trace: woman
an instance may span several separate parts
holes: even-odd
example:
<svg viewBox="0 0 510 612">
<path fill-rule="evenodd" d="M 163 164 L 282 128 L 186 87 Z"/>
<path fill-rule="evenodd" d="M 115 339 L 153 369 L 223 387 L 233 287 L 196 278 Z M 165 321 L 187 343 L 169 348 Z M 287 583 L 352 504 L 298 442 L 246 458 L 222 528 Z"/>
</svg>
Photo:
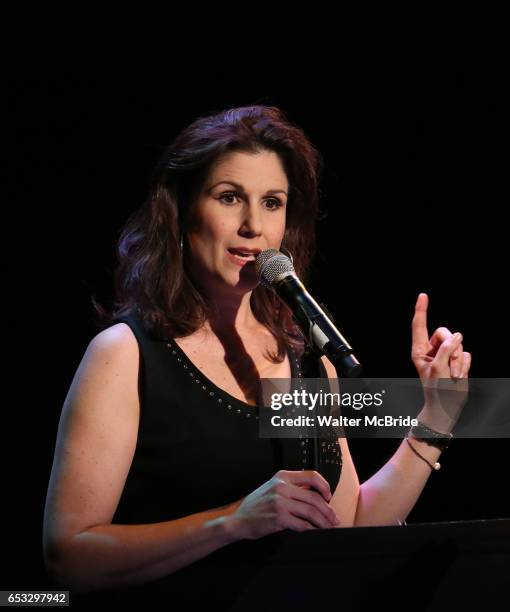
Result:
<svg viewBox="0 0 510 612">
<path fill-rule="evenodd" d="M 278 108 L 255 106 L 229 110 L 196 120 L 174 140 L 154 173 L 148 200 L 127 224 L 120 239 L 116 306 L 104 329 L 91 341 L 74 378 L 63 408 L 45 511 L 44 536 L 46 566 L 59 581 L 77 590 L 130 587 L 137 585 L 183 587 L 171 576 L 196 580 L 195 570 L 221 563 L 242 564 L 245 556 L 263 559 L 273 548 L 279 531 L 400 523 L 411 511 L 431 471 L 427 463 L 435 461 L 441 451 L 420 440 L 401 445 L 391 460 L 361 487 L 344 437 L 321 447 L 323 470 L 311 470 L 308 440 L 269 440 L 258 437 L 257 389 L 260 378 L 297 378 L 308 354 L 289 311 L 272 292 L 259 284 L 253 261 L 255 253 L 268 249 L 288 249 L 299 277 L 305 281 L 314 252 L 314 222 L 317 216 L 319 155 L 299 128 L 291 125 Z M 429 339 L 426 328 L 427 297 L 419 296 L 413 327 L 413 358 L 422 377 L 467 375 L 471 357 L 447 328 L 441 328 Z M 334 367 L 324 356 L 320 362 L 322 375 L 337 378 Z M 229 581 L 225 602 L 236 589 Z"/>
</svg>

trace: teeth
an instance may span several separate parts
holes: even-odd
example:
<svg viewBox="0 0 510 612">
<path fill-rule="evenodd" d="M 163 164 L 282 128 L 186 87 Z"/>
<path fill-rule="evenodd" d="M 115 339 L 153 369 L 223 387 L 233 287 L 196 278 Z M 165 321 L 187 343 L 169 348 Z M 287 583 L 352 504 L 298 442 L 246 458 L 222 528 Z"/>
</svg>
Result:
<svg viewBox="0 0 510 612">
<path fill-rule="evenodd" d="M 255 259 L 255 255 L 250 253 L 242 253 L 237 251 L 233 251 L 233 254 L 244 259 L 250 259 L 254 260 Z"/>
</svg>

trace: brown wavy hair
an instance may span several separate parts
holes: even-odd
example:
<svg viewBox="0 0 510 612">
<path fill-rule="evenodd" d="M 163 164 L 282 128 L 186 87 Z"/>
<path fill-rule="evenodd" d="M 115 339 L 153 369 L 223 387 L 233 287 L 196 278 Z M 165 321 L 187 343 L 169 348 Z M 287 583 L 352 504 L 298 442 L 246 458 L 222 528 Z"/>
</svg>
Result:
<svg viewBox="0 0 510 612">
<path fill-rule="evenodd" d="M 188 272 L 186 250 L 181 254 L 180 243 L 181 235 L 185 236 L 193 202 L 202 188 L 214 163 L 229 152 L 257 153 L 263 151 L 274 151 L 282 162 L 289 184 L 285 234 L 281 245 L 292 253 L 297 276 L 306 283 L 316 247 L 315 225 L 319 212 L 319 178 L 323 165 L 321 154 L 311 143 L 301 128 L 291 123 L 282 110 L 274 106 L 255 105 L 229 109 L 199 118 L 182 130 L 164 152 L 151 177 L 148 196 L 142 206 L 129 217 L 121 230 L 117 246 L 117 266 L 115 272 L 115 292 L 113 308 L 108 312 L 92 297 L 93 306 L 99 318 L 98 327 L 107 328 L 119 317 L 130 315 L 138 317 L 149 332 L 159 339 L 187 336 L 198 330 L 212 314 L 211 308 L 192 281 Z M 278 344 L 277 353 L 267 353 L 273 363 L 282 363 L 288 346 L 303 351 L 305 346 L 302 334 L 292 319 L 292 314 L 273 291 L 260 284 L 252 292 L 250 303 L 256 319 L 272 333 Z"/>
</svg>

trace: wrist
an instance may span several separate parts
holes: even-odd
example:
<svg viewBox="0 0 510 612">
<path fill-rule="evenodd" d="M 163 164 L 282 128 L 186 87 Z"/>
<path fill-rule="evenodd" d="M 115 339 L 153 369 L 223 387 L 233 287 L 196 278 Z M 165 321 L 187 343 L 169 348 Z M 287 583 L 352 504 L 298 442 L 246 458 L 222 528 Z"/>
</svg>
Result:
<svg viewBox="0 0 510 612">
<path fill-rule="evenodd" d="M 440 469 L 441 465 L 437 460 L 441 454 L 441 449 L 429 445 L 421 439 L 415 438 L 411 435 L 408 435 L 405 439 L 411 451 L 430 467 L 432 471 Z"/>
<path fill-rule="evenodd" d="M 421 418 L 421 412 L 418 418 L 418 424 L 411 427 L 408 433 L 412 438 L 423 442 L 430 446 L 436 447 L 442 451 L 448 448 L 453 435 L 448 428 L 444 428 L 438 431 L 436 422 L 434 420 L 434 427 L 433 427 L 427 423 L 431 422 Z"/>
<path fill-rule="evenodd" d="M 424 407 L 417 416 L 418 421 L 427 427 L 437 432 L 445 435 L 448 438 L 455 424 L 455 421 L 446 415 L 439 415 L 435 414 L 425 405 Z"/>
<path fill-rule="evenodd" d="M 235 513 L 241 501 L 233 503 L 228 507 L 228 511 L 221 517 L 222 533 L 227 544 L 235 542 L 244 539 L 242 528 L 242 521 L 237 517 Z"/>
</svg>

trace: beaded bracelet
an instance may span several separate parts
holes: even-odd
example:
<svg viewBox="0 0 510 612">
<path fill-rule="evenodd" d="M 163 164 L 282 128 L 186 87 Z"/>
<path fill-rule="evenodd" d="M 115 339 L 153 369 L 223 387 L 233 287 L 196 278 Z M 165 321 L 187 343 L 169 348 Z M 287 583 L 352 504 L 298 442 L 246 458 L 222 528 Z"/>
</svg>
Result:
<svg viewBox="0 0 510 612">
<path fill-rule="evenodd" d="M 440 469 L 441 468 L 441 464 L 439 462 L 435 462 L 435 464 L 430 463 L 427 459 L 420 454 L 411 444 L 408 437 L 405 438 L 405 439 L 412 450 L 415 454 L 428 464 L 431 469 L 436 471 Z"/>
</svg>

